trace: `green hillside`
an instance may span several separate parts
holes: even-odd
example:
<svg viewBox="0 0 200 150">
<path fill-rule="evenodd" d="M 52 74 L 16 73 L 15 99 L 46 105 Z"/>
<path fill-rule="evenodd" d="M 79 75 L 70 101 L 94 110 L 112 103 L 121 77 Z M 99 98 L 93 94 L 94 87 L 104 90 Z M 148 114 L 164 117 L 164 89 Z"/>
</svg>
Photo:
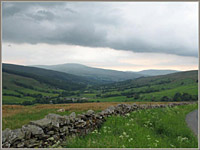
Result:
<svg viewBox="0 0 200 150">
<path fill-rule="evenodd" d="M 75 75 L 70 74 L 56 71 L 38 68 L 34 67 L 30 67 L 18 65 L 8 64 L 3 64 L 2 67 L 2 71 L 5 72 L 13 74 L 31 78 L 35 79 L 40 82 L 43 83 L 49 84 L 56 87 L 68 90 L 77 90 L 85 88 L 88 84 L 100 84 L 100 82 L 95 80 L 90 80 L 86 78 Z"/>
<path fill-rule="evenodd" d="M 84 90 L 88 87 L 94 84 L 98 84 L 100 83 L 94 80 L 92 81 L 85 78 L 73 75 L 55 71 L 44 69 L 33 67 L 29 67 L 17 65 L 7 64 L 3 64 L 2 74 L 3 96 L 3 104 L 22 104 L 25 100 L 29 105 L 28 101 L 32 103 L 35 99 L 39 103 L 48 103 L 55 98 L 74 95 L 78 92 L 82 90 Z"/>
<path fill-rule="evenodd" d="M 198 71 L 194 70 L 195 71 L 190 71 L 174 73 L 173 74 L 157 76 L 149 77 L 143 77 L 132 80 L 128 80 L 126 81 L 109 84 L 102 86 L 97 86 L 94 93 L 97 93 L 97 99 L 95 100 L 104 101 L 138 101 L 173 101 L 177 99 L 179 99 L 176 101 L 185 100 L 197 100 L 198 94 Z M 178 97 L 178 98 L 174 97 L 176 93 Z"/>
<path fill-rule="evenodd" d="M 3 85 L 2 83 L 3 91 L 2 89 L 3 97 L 3 104 L 17 104 L 21 103 L 25 101 L 32 101 L 42 96 L 58 96 L 59 93 L 63 91 L 64 90 L 59 89 L 44 83 L 40 83 L 40 82 L 34 79 L 9 73 L 4 72 L 2 73 L 2 77 Z"/>
<path fill-rule="evenodd" d="M 44 69 L 33 67 L 28 67 L 16 65 L 3 64 L 3 104 L 17 104 L 30 105 L 38 103 L 47 104 L 51 103 L 55 104 L 62 103 L 85 102 L 124 102 L 147 101 L 193 101 L 198 99 L 198 70 L 174 73 L 166 75 L 155 76 L 149 77 L 141 77 L 136 79 L 117 82 L 111 84 L 107 84 L 101 85 L 101 83 L 96 80 L 90 80 L 86 78 L 73 75 L 61 72 Z"/>
</svg>

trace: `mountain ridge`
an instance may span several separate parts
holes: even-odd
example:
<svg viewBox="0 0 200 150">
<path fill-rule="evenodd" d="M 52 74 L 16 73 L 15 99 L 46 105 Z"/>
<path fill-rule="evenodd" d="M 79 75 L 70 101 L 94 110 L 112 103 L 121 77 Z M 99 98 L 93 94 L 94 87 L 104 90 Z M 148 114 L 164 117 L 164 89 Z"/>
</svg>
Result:
<svg viewBox="0 0 200 150">
<path fill-rule="evenodd" d="M 82 64 L 72 63 L 64 63 L 66 64 L 48 65 L 35 65 L 35 67 L 36 67 L 53 70 L 63 72 L 72 74 L 82 76 L 88 77 L 92 79 L 96 79 L 111 82 L 115 82 L 124 81 L 126 80 L 138 78 L 144 76 L 150 76 L 163 75 L 178 72 L 180 71 L 174 70 L 163 70 L 153 69 L 138 71 L 139 72 L 133 71 L 123 71 L 108 69 L 98 68 L 87 66 Z"/>
</svg>

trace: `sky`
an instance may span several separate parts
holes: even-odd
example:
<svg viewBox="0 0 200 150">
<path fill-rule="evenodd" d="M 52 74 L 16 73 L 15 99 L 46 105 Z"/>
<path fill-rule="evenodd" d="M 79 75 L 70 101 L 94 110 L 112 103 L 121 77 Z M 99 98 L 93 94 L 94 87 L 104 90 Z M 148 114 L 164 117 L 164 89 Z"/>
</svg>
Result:
<svg viewBox="0 0 200 150">
<path fill-rule="evenodd" d="M 2 55 L 3 63 L 10 63 L 24 65 L 51 65 L 69 63 L 78 63 L 94 67 L 126 71 L 138 71 L 148 69 L 162 69 L 185 70 L 191 70 L 198 69 L 198 2 L 3 2 L 2 9 Z"/>
</svg>

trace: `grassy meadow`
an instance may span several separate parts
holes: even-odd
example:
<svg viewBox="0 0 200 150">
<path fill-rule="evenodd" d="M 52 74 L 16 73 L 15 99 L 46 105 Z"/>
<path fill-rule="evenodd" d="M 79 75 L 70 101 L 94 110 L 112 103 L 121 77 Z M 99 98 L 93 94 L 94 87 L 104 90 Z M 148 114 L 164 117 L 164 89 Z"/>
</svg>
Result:
<svg viewBox="0 0 200 150">
<path fill-rule="evenodd" d="M 63 147 L 68 148 L 194 148 L 198 146 L 198 140 L 187 126 L 185 119 L 186 114 L 198 108 L 197 104 L 191 104 L 193 105 L 178 106 L 171 108 L 160 108 L 145 110 L 140 110 L 132 112 L 128 114 L 124 117 L 120 116 L 114 116 L 107 118 L 107 120 L 100 129 L 95 130 L 91 133 L 83 137 L 77 137 L 71 138 L 67 140 Z"/>
<path fill-rule="evenodd" d="M 40 82 L 32 78 L 22 76 L 14 74 L 3 72 L 3 104 L 22 104 L 26 101 L 32 102 L 32 104 L 39 103 L 47 104 L 52 102 L 59 103 L 73 103 L 63 99 L 68 98 L 76 98 L 80 99 L 84 97 L 87 102 L 135 102 L 139 101 L 143 102 L 148 101 L 148 102 L 155 101 L 178 101 L 174 96 L 178 93 L 183 94 L 187 94 L 187 97 L 183 96 L 179 98 L 179 101 L 184 101 L 197 100 L 198 94 L 198 87 L 197 72 L 191 71 L 192 72 L 181 73 L 152 77 L 144 77 L 133 80 L 119 82 L 110 84 L 94 86 L 89 85 L 85 90 L 81 90 L 67 91 L 63 89 L 55 88 L 54 86 Z"/>
<path fill-rule="evenodd" d="M 71 113 L 72 112 L 80 113 L 85 112 L 90 109 L 91 109 L 97 112 L 105 109 L 112 105 L 114 106 L 120 103 L 124 103 L 129 104 L 132 102 L 103 102 L 101 103 L 86 103 L 66 104 L 40 104 L 27 106 L 17 105 L 3 105 L 2 108 L 2 115 L 3 113 L 2 120 L 2 128 L 3 130 L 7 128 L 13 129 L 20 128 L 24 125 L 29 123 L 30 121 L 34 120 L 38 120 L 44 118 L 47 114 L 52 113 L 54 113 L 62 115 L 67 115 Z M 137 104 L 153 104 L 157 103 L 159 104 L 166 103 L 168 102 L 134 102 Z M 57 112 L 57 110 L 63 108 L 61 109 L 65 109 L 65 112 Z"/>
</svg>

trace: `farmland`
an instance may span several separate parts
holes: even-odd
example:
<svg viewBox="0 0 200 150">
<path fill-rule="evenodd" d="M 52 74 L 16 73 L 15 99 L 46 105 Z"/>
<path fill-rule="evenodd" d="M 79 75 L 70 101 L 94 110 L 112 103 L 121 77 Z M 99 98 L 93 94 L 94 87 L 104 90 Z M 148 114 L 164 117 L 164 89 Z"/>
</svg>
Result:
<svg viewBox="0 0 200 150">
<path fill-rule="evenodd" d="M 187 101 L 197 101 L 198 97 L 198 71 L 193 71 L 179 72 L 166 75 L 141 77 L 118 82 L 105 83 L 99 80 L 92 81 L 86 78 L 49 70 L 33 68 L 29 67 L 13 66 L 8 66 L 3 71 L 3 87 L 2 92 L 3 102 L 2 113 L 3 111 L 2 126 L 3 131 L 7 128 L 14 129 L 20 128 L 31 121 L 41 119 L 50 113 L 64 115 L 68 115 L 74 112 L 77 114 L 83 113 L 91 109 L 97 112 L 101 111 L 109 107 L 122 103 L 130 104 L 134 103 L 139 104 L 157 104 Z M 168 148 L 191 147 L 197 147 L 197 140 L 185 123 L 185 115 L 191 111 L 197 108 L 197 104 L 183 106 L 177 106 L 173 108 L 158 108 L 150 110 L 141 110 L 132 112 L 125 117 L 117 116 L 108 117 L 103 126 L 84 137 L 77 137 L 69 139 L 68 142 L 63 143 L 62 147 L 85 147 L 92 148 L 97 147 L 118 148 L 164 147 Z M 63 109 L 63 112 L 59 112 L 58 109 Z M 96 140 L 92 140 L 95 136 Z M 23 69 L 18 70 L 17 68 Z"/>
<path fill-rule="evenodd" d="M 65 90 L 69 87 L 64 83 L 69 81 L 59 83 L 56 87 L 55 82 L 42 82 L 40 76 L 40 80 L 35 77 L 31 79 L 30 75 L 21 75 L 14 73 L 3 72 L 3 104 L 16 104 L 31 105 L 39 103 L 42 104 L 47 104 L 70 103 L 79 102 L 77 103 L 88 102 L 126 102 L 149 101 L 147 102 L 156 101 L 191 101 L 197 100 L 198 94 L 198 71 L 188 71 L 186 72 L 180 72 L 167 75 L 148 77 L 143 77 L 131 80 L 129 80 L 107 84 L 95 84 L 90 82 L 86 84 L 81 83 L 79 88 L 77 83 L 75 83 L 77 89 L 71 89 Z M 73 85 L 71 82 L 67 84 Z M 82 88 L 83 84 L 86 88 Z M 46 77 L 43 75 L 42 79 Z M 84 80 L 85 83 L 88 80 Z M 74 98 L 75 100 L 71 99 Z"/>
</svg>

